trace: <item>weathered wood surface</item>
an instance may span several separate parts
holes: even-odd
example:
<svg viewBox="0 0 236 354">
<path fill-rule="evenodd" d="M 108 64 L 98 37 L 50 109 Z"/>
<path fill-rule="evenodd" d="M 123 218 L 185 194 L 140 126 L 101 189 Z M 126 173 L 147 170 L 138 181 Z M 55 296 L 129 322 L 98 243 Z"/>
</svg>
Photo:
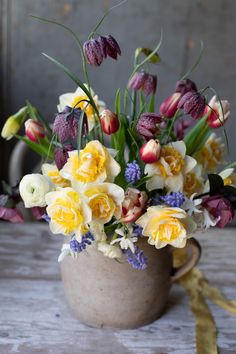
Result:
<svg viewBox="0 0 236 354">
<path fill-rule="evenodd" d="M 150 325 L 136 330 L 105 330 L 91 328 L 80 323 L 72 316 L 64 300 L 62 285 L 60 281 L 59 269 L 57 259 L 62 239 L 56 236 L 49 235 L 47 224 L 12 225 L 1 223 L 0 228 L 0 354 L 9 354 L 17 353 L 28 354 L 40 353 L 47 354 L 171 354 L 191 354 L 195 352 L 194 319 L 188 307 L 187 297 L 183 290 L 177 284 L 172 288 L 167 312 L 161 319 Z M 211 282 L 220 287 L 229 298 L 236 298 L 236 259 L 235 255 L 236 241 L 236 232 L 233 228 L 225 230 L 214 230 L 199 238 L 203 247 L 203 255 L 200 263 L 200 267 Z M 236 352 L 236 316 L 232 316 L 216 306 L 211 305 L 219 331 L 218 342 L 221 354 L 232 354 Z"/>
</svg>

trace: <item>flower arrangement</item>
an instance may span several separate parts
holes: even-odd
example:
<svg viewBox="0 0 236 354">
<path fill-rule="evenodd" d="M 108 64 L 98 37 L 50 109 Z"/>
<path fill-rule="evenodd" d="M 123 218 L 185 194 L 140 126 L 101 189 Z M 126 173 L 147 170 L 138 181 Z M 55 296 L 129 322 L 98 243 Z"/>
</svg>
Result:
<svg viewBox="0 0 236 354">
<path fill-rule="evenodd" d="M 134 67 L 124 91 L 118 89 L 115 100 L 115 109 L 106 106 L 92 90 L 87 66 L 100 67 L 108 56 L 116 61 L 122 53 L 119 44 L 112 35 L 97 35 L 98 28 L 102 23 L 103 19 L 95 26 L 84 45 L 71 29 L 56 22 L 35 17 L 40 20 L 61 26 L 72 34 L 80 50 L 85 79 L 81 80 L 62 64 L 48 55 L 44 55 L 67 74 L 77 86 L 75 92 L 62 94 L 59 98 L 56 115 L 51 126 L 29 102 L 7 120 L 2 131 L 2 137 L 8 140 L 14 136 L 23 141 L 43 158 L 41 172 L 25 175 L 19 183 L 19 192 L 26 208 L 33 208 L 39 217 L 47 221 L 52 233 L 65 235 L 67 241 L 62 247 L 59 262 L 66 256 L 76 257 L 88 247 L 94 246 L 107 257 L 118 259 L 124 255 L 132 267 L 143 271 L 148 265 L 148 260 L 139 244 L 140 238 L 145 238 L 149 244 L 158 249 L 171 245 L 177 248 L 185 247 L 187 240 L 197 232 L 202 231 L 214 226 L 224 227 L 233 219 L 236 202 L 236 180 L 234 172 L 235 163 L 225 162 L 225 144 L 219 132 L 223 132 L 227 142 L 224 125 L 230 114 L 229 102 L 221 99 L 210 86 L 199 90 L 196 85 L 189 77 L 195 66 L 177 82 L 172 94 L 163 101 L 158 109 L 155 108 L 155 95 L 157 87 L 157 76 L 150 72 L 149 68 L 155 68 L 160 62 L 159 50 L 162 41 L 162 37 L 154 50 L 147 48 L 137 48 L 134 55 Z M 15 222 L 23 221 L 21 215 L 11 200 L 20 201 L 12 193 L 12 188 L 10 194 L 1 197 L 0 217 Z M 24 122 L 25 133 L 20 136 L 19 131 Z M 213 96 L 209 101 L 206 92 L 213 92 Z"/>
</svg>

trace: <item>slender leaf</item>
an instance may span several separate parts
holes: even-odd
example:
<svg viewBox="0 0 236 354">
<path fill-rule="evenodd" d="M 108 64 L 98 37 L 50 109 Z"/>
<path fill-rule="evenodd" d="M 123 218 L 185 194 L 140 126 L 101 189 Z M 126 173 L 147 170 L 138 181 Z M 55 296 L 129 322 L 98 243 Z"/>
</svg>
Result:
<svg viewBox="0 0 236 354">
<path fill-rule="evenodd" d="M 180 80 L 183 80 L 187 78 L 198 66 L 201 60 L 203 54 L 204 46 L 203 41 L 201 41 L 200 44 L 200 52 L 198 57 L 196 61 L 193 65 L 183 76 Z"/>
<path fill-rule="evenodd" d="M 52 153 L 48 154 L 48 148 L 37 143 L 35 143 L 25 137 L 23 137 L 19 135 L 15 135 L 15 137 L 24 142 L 28 145 L 30 149 L 31 149 L 38 154 L 44 157 L 48 157 L 51 161 L 54 158 Z"/>
<path fill-rule="evenodd" d="M 33 107 L 31 103 L 27 100 L 26 103 L 28 108 L 28 112 L 31 118 L 35 119 L 41 122 L 45 127 L 50 135 L 51 137 L 52 131 L 52 130 L 49 124 L 46 119 L 43 118 L 39 113 L 35 107 Z"/>
</svg>

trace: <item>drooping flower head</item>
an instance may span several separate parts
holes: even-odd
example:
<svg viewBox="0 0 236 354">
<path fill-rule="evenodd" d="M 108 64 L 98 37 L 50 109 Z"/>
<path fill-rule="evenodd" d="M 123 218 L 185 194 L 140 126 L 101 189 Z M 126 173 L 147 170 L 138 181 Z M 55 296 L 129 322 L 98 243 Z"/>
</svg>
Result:
<svg viewBox="0 0 236 354">
<path fill-rule="evenodd" d="M 197 92 L 197 87 L 195 83 L 192 80 L 188 79 L 184 79 L 176 82 L 176 87 L 175 92 L 177 92 L 181 94 L 181 96 L 185 95 L 186 93 L 190 91 Z"/>
<path fill-rule="evenodd" d="M 161 117 L 158 114 L 149 112 L 142 113 L 138 121 L 136 129 L 137 129 L 138 133 L 148 141 L 154 137 L 154 135 L 160 132 L 160 128 L 159 124 L 163 121 Z"/>
<path fill-rule="evenodd" d="M 63 112 L 67 106 L 71 108 L 75 108 L 77 109 L 84 110 L 87 118 L 89 131 L 93 129 L 95 123 L 96 117 L 94 110 L 94 109 L 88 101 L 89 99 L 85 92 L 79 87 L 78 87 L 75 92 L 71 93 L 66 93 L 59 96 L 59 104 L 57 107 L 59 113 Z M 97 94 L 96 96 L 91 88 L 90 87 L 91 94 L 99 112 L 100 114 L 105 108 L 105 104 L 103 101 L 99 100 Z M 87 87 L 86 83 L 84 85 Z"/>
<path fill-rule="evenodd" d="M 46 210 L 48 215 L 50 218 L 50 224 L 49 222 L 50 230 L 55 234 L 63 234 L 69 236 L 74 234 L 79 243 L 81 242 L 83 234 L 87 232 L 88 228 L 88 224 L 91 220 L 92 216 L 91 209 L 89 208 L 82 195 L 73 189 L 69 187 L 65 188 L 48 193 L 45 197 L 46 202 L 48 206 Z"/>
<path fill-rule="evenodd" d="M 179 208 L 170 208 L 159 206 L 153 206 L 148 208 L 147 212 L 139 218 L 136 222 L 139 226 L 143 227 L 143 235 L 148 237 L 148 243 L 155 246 L 157 249 L 162 248 L 169 244 L 173 246 L 178 248 L 182 248 L 186 246 L 187 239 L 190 235 L 196 229 L 196 225 L 193 220 L 189 217 L 185 211 Z"/>
<path fill-rule="evenodd" d="M 54 160 L 56 165 L 59 170 L 62 169 L 62 168 L 65 164 L 66 163 L 69 156 L 69 151 L 73 151 L 74 149 L 72 145 L 68 144 L 67 145 L 63 145 L 63 147 L 55 147 L 54 150 Z"/>
<path fill-rule="evenodd" d="M 130 88 L 136 91 L 138 90 L 142 90 L 147 97 L 150 94 L 155 94 L 157 85 L 157 77 L 154 75 L 149 74 L 145 72 L 136 72 L 130 80 L 128 85 L 129 87 Z"/>
<path fill-rule="evenodd" d="M 118 43 L 114 37 L 110 35 L 106 35 L 108 36 L 100 36 L 98 39 L 103 55 L 104 59 L 105 58 L 108 56 L 115 60 L 117 60 L 118 55 L 121 55 L 121 51 L 120 47 Z"/>
<path fill-rule="evenodd" d="M 76 150 L 69 152 L 69 157 L 66 163 L 61 171 L 62 176 L 67 179 L 71 180 L 73 182 L 77 182 L 81 184 L 87 183 L 98 182 L 113 182 L 115 177 L 120 173 L 120 166 L 111 155 L 115 152 L 112 150 L 106 149 L 99 141 L 95 140 L 88 143 L 83 150 L 81 150 L 78 157 L 78 151 Z"/>
<path fill-rule="evenodd" d="M 196 164 L 196 160 L 186 154 L 186 147 L 184 141 L 178 141 L 176 142 L 172 142 L 162 147 L 160 157 L 158 161 L 154 163 L 145 165 L 145 171 L 151 178 L 147 181 L 146 185 L 148 190 L 161 189 L 166 187 L 168 191 L 173 192 L 183 191 L 184 179 L 184 175 L 192 170 Z"/>
<path fill-rule="evenodd" d="M 82 112 L 80 109 L 72 108 L 68 106 L 66 106 L 64 110 L 60 113 L 57 114 L 54 121 L 53 129 L 53 133 L 57 134 L 59 139 L 62 144 L 67 141 L 71 139 L 75 141 L 77 141 L 78 135 L 78 126 L 80 119 L 84 119 L 83 128 L 83 134 L 87 134 L 88 129 L 87 126 L 87 120 L 86 115 L 82 116 Z"/>
<path fill-rule="evenodd" d="M 129 163 L 127 163 L 127 166 L 125 170 L 125 177 L 127 182 L 135 184 L 134 183 L 140 180 L 142 173 L 141 167 L 139 165 L 135 159 L 133 162 Z"/>
<path fill-rule="evenodd" d="M 205 108 L 206 102 L 205 96 L 200 93 L 195 91 L 190 91 L 183 95 L 178 104 L 178 108 L 183 109 L 184 113 L 186 114 L 190 114 L 194 119 L 198 119 L 202 117 Z"/>
<path fill-rule="evenodd" d="M 181 93 L 177 92 L 174 93 L 166 98 L 161 104 L 160 107 L 160 114 L 165 117 L 167 118 L 171 118 L 174 117 L 175 113 L 176 113 L 178 108 L 178 104 L 181 98 Z"/>
</svg>

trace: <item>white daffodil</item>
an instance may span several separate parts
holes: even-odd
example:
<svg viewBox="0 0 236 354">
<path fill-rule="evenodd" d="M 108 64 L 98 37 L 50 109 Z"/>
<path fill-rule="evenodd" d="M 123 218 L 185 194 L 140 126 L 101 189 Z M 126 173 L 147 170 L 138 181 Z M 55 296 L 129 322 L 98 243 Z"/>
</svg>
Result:
<svg viewBox="0 0 236 354">
<path fill-rule="evenodd" d="M 118 229 L 117 230 L 116 228 L 115 233 L 121 236 L 115 239 L 111 242 L 111 246 L 112 245 L 116 243 L 119 243 L 121 248 L 126 250 L 129 248 L 133 253 L 135 252 L 135 248 L 134 243 L 137 242 L 138 238 L 137 237 L 133 232 L 132 228 L 128 227 L 123 227 Z"/>
<path fill-rule="evenodd" d="M 66 93 L 59 96 L 59 105 L 57 106 L 58 110 L 58 112 L 62 112 L 66 106 L 78 108 L 83 109 L 85 109 L 85 111 L 88 121 L 89 130 L 93 129 L 95 122 L 96 118 L 94 110 L 92 106 L 87 102 L 88 98 L 88 97 L 83 90 L 79 87 L 78 87 L 75 92 L 71 93 Z M 91 88 L 91 94 L 100 114 L 105 108 L 105 104 L 104 102 L 99 100 L 97 94 L 96 96 Z M 87 85 L 85 84 L 85 85 L 87 89 Z"/>
<path fill-rule="evenodd" d="M 183 190 L 184 182 L 184 176 L 192 170 L 196 165 L 196 160 L 190 156 L 186 155 L 186 147 L 184 141 L 179 141 L 175 142 L 172 142 L 162 147 L 159 160 L 155 163 L 147 164 L 145 168 L 145 173 L 152 178 L 148 180 L 146 185 L 148 190 L 161 189 L 165 188 L 169 191 L 177 192 Z"/>
</svg>

